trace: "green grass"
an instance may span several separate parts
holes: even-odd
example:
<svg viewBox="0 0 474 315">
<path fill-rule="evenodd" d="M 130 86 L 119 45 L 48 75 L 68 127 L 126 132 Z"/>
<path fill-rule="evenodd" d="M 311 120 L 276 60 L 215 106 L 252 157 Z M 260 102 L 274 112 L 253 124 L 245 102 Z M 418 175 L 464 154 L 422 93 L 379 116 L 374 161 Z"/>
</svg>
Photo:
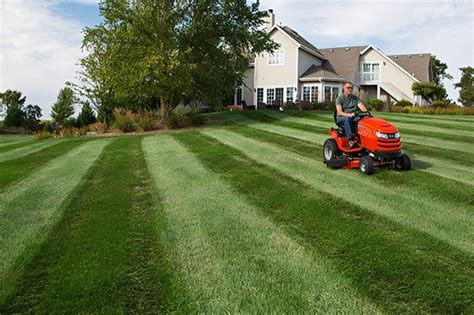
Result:
<svg viewBox="0 0 474 315">
<path fill-rule="evenodd" d="M 334 123 L 329 112 L 298 112 L 247 111 L 206 114 L 211 123 L 205 127 L 143 137 L 89 138 L 35 141 L 30 137 L 0 136 L 0 308 L 0 314 L 19 313 L 286 313 L 474 313 L 474 295 L 474 177 L 472 135 L 474 118 L 463 116 L 433 116 L 376 113 L 400 127 L 404 151 L 412 156 L 414 169 L 408 172 L 397 172 L 392 167 L 378 168 L 373 176 L 363 176 L 356 170 L 331 170 L 322 163 L 322 145 Z"/>
</svg>

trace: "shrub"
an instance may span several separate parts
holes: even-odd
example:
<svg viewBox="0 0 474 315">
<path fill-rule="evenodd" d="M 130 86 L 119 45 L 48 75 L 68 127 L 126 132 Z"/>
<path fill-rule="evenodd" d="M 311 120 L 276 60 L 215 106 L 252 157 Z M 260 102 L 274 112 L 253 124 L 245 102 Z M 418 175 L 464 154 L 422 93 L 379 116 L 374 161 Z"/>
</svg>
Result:
<svg viewBox="0 0 474 315">
<path fill-rule="evenodd" d="M 173 112 L 177 117 L 178 118 L 185 116 L 187 116 L 192 110 L 190 106 L 186 106 L 185 104 L 181 102 L 174 108 Z"/>
<path fill-rule="evenodd" d="M 179 127 L 179 120 L 177 115 L 173 113 L 170 116 L 165 119 L 163 119 L 163 123 L 167 129 L 175 129 Z"/>
<path fill-rule="evenodd" d="M 382 111 L 383 111 L 384 107 L 384 102 L 381 100 L 374 98 L 376 99 L 370 99 L 367 101 L 367 105 L 369 110 Z"/>
<path fill-rule="evenodd" d="M 438 108 L 447 108 L 450 104 L 448 102 L 441 100 L 434 100 L 430 106 L 427 107 L 431 107 L 435 109 Z"/>
<path fill-rule="evenodd" d="M 122 132 L 126 133 L 129 132 L 133 132 L 135 129 L 135 119 L 134 114 L 133 116 L 131 112 L 127 112 L 125 109 L 121 108 L 115 108 L 113 112 L 114 120 L 115 118 L 114 126 Z"/>
<path fill-rule="evenodd" d="M 334 111 L 335 109 L 335 102 L 327 101 L 325 102 L 315 102 L 312 104 L 312 108 L 316 110 L 329 110 Z"/>
<path fill-rule="evenodd" d="M 79 134 L 78 129 L 73 127 L 66 127 L 59 129 L 59 135 L 63 137 L 72 137 Z"/>
<path fill-rule="evenodd" d="M 144 110 L 140 110 L 138 113 L 138 126 L 144 131 L 149 131 L 153 129 L 153 123 L 154 115 L 152 111 Z"/>
<path fill-rule="evenodd" d="M 412 107 L 413 105 L 411 101 L 404 99 L 402 99 L 396 103 L 395 104 L 396 107 Z"/>
<path fill-rule="evenodd" d="M 103 122 L 95 122 L 95 123 L 88 125 L 87 128 L 90 132 L 101 134 L 106 132 L 107 130 L 107 125 Z"/>
<path fill-rule="evenodd" d="M 281 104 L 281 108 L 284 110 L 297 110 L 298 108 L 298 106 L 293 102 L 284 102 Z"/>
<path fill-rule="evenodd" d="M 48 132 L 50 133 L 54 133 L 54 129 L 53 124 L 51 121 L 45 121 L 45 122 L 41 124 L 41 126 L 43 130 Z"/>
<path fill-rule="evenodd" d="M 203 124 L 204 122 L 204 117 L 200 114 L 196 112 L 192 112 L 189 116 L 190 122 L 192 126 L 198 126 Z"/>
<path fill-rule="evenodd" d="M 53 133 L 45 130 L 41 131 L 40 131 L 35 134 L 34 139 L 38 140 L 42 140 L 50 138 L 51 138 L 55 135 Z"/>
<path fill-rule="evenodd" d="M 298 105 L 298 109 L 302 111 L 305 110 L 311 110 L 313 107 L 311 103 L 312 102 L 306 101 L 300 101 Z"/>
</svg>

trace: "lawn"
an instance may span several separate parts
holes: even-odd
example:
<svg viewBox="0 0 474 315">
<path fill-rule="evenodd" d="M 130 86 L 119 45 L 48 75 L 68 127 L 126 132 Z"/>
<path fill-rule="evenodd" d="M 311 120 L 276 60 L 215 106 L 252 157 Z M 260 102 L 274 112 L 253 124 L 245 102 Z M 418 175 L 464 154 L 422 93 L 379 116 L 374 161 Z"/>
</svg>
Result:
<svg viewBox="0 0 474 315">
<path fill-rule="evenodd" d="M 39 142 L 27 137 L 0 136 L 0 298 L 0 313 L 238 313 L 474 313 L 474 117 L 379 114 L 399 127 L 406 152 L 413 158 L 414 170 L 400 173 L 391 168 L 377 169 L 373 176 L 363 176 L 356 170 L 331 170 L 322 163 L 322 145 L 333 122 L 330 114 L 321 112 L 292 112 L 261 111 L 212 114 L 218 124 L 157 135 L 106 138 L 52 139 Z"/>
</svg>

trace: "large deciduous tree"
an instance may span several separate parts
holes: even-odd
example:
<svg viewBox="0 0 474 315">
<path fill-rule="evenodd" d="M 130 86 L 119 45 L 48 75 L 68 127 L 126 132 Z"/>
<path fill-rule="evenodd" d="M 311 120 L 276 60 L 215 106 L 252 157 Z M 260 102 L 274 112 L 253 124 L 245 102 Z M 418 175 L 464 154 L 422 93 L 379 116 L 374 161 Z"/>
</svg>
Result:
<svg viewBox="0 0 474 315">
<path fill-rule="evenodd" d="M 458 68 L 461 70 L 462 74 L 460 82 L 456 83 L 455 87 L 460 89 L 459 96 L 459 101 L 465 106 L 474 106 L 474 68 L 469 66 L 467 67 Z"/>
<path fill-rule="evenodd" d="M 435 56 L 433 56 L 435 55 L 431 56 L 431 65 L 432 69 L 433 81 L 434 82 L 438 85 L 442 85 L 442 81 L 443 79 L 447 79 L 452 80 L 452 77 L 453 78 L 451 74 L 447 73 L 447 69 L 448 67 L 446 63 L 444 63 Z"/>
<path fill-rule="evenodd" d="M 57 100 L 52 107 L 52 111 L 51 116 L 53 119 L 55 125 L 60 128 L 63 127 L 67 119 L 74 114 L 74 105 L 77 101 L 75 97 L 74 92 L 70 87 L 65 87 L 59 91 L 58 95 Z"/>
<path fill-rule="evenodd" d="M 250 55 L 273 50 L 278 46 L 270 40 L 263 26 L 267 12 L 259 10 L 259 2 L 247 4 L 246 0 L 200 0 L 188 1 L 166 0 L 105 0 L 100 3 L 100 10 L 104 20 L 99 26 L 84 29 L 83 47 L 88 54 L 81 62 L 83 69 L 81 76 L 84 81 L 88 81 L 89 90 L 85 90 L 84 94 L 91 94 L 99 100 L 99 108 L 107 104 L 125 106 L 129 103 L 143 105 L 148 107 L 160 105 L 163 118 L 167 118 L 179 102 L 197 98 L 213 103 L 219 102 L 223 95 L 228 94 L 239 84 L 248 65 Z"/>
</svg>

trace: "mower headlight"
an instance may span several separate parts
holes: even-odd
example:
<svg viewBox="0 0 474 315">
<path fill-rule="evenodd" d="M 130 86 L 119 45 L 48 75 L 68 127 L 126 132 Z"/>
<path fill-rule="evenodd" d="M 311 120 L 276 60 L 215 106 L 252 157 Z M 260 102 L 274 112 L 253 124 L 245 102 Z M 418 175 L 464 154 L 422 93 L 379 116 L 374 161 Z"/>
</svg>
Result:
<svg viewBox="0 0 474 315">
<path fill-rule="evenodd" d="M 376 134 L 377 137 L 380 138 L 387 139 L 389 138 L 388 134 L 382 133 L 377 131 Z"/>
<path fill-rule="evenodd" d="M 400 133 L 398 132 L 397 132 L 394 134 L 394 138 L 397 139 L 401 138 L 400 137 Z"/>
</svg>

